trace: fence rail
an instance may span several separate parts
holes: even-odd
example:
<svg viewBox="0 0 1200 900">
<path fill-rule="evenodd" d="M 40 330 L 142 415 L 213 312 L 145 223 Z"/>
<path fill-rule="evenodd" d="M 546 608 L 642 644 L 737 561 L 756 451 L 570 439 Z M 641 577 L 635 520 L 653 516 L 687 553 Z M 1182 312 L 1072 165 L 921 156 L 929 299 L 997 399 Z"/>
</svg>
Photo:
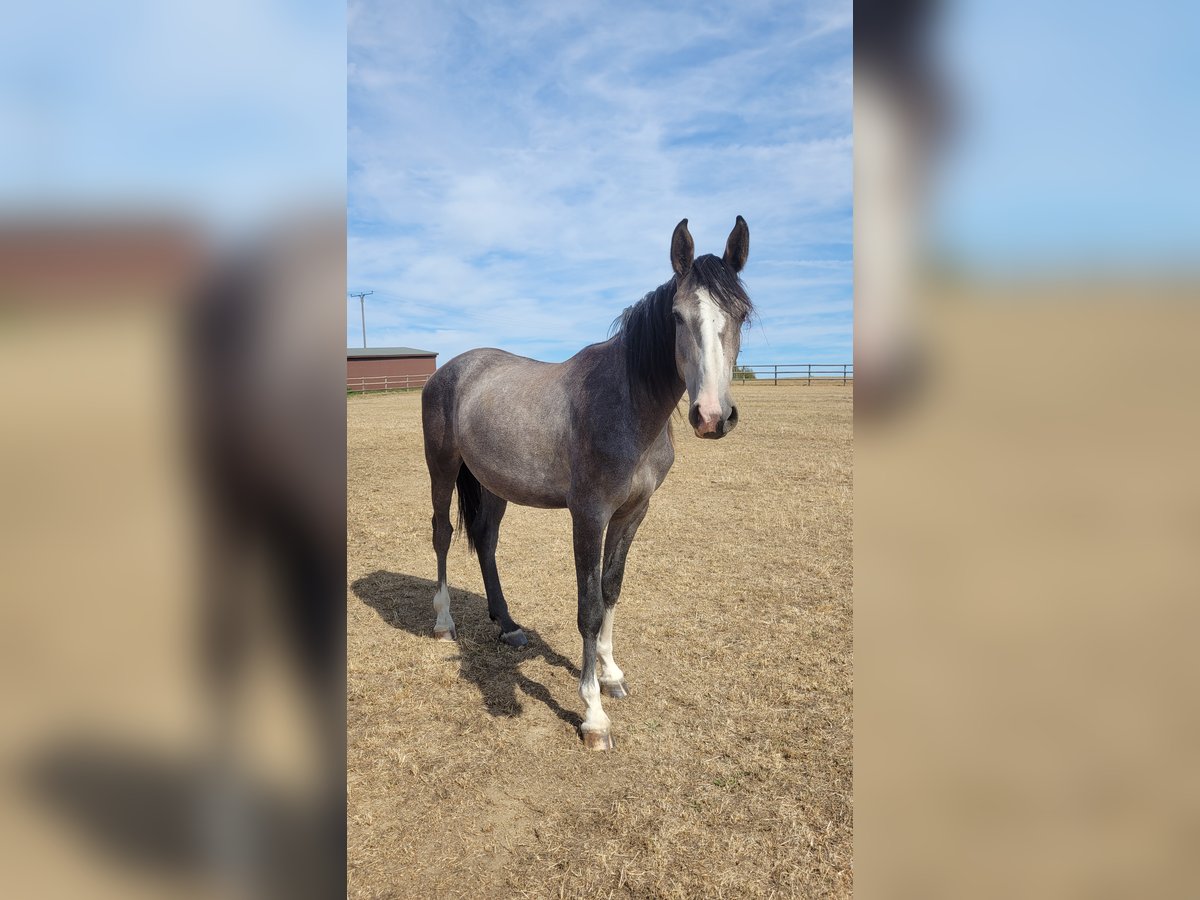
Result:
<svg viewBox="0 0 1200 900">
<path fill-rule="evenodd" d="M 853 363 L 845 364 L 771 364 L 738 366 L 734 374 L 734 382 L 740 383 L 752 380 L 761 383 L 770 382 L 777 385 L 782 381 L 791 382 L 804 381 L 806 385 L 811 385 L 814 381 L 823 382 L 839 381 L 843 386 L 854 380 Z"/>
<path fill-rule="evenodd" d="M 380 391 L 402 391 L 422 388 L 430 376 L 425 373 L 415 375 L 386 375 L 369 377 L 363 376 L 347 379 L 347 393 L 362 393 Z"/>
<path fill-rule="evenodd" d="M 853 381 L 853 363 L 843 364 L 772 364 L 740 366 L 734 374 L 734 383 L 743 383 L 753 380 L 758 383 L 797 383 L 802 382 L 806 384 L 840 382 L 843 386 Z M 350 393 L 362 393 L 382 391 L 401 391 L 421 389 L 429 378 L 428 374 L 414 375 L 390 375 L 348 378 L 346 390 Z"/>
</svg>

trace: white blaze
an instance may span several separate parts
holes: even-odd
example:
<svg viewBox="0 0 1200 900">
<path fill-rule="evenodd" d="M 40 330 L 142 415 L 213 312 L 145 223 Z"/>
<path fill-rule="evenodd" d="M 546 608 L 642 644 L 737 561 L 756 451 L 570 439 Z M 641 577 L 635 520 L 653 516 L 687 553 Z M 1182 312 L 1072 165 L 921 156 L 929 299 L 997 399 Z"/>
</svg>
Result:
<svg viewBox="0 0 1200 900">
<path fill-rule="evenodd" d="M 727 386 L 726 378 L 728 374 L 723 344 L 721 338 L 726 326 L 727 316 L 705 288 L 700 288 L 697 292 L 699 315 L 700 353 L 697 401 L 702 417 L 720 416 L 721 410 L 720 400 L 722 389 Z"/>
</svg>

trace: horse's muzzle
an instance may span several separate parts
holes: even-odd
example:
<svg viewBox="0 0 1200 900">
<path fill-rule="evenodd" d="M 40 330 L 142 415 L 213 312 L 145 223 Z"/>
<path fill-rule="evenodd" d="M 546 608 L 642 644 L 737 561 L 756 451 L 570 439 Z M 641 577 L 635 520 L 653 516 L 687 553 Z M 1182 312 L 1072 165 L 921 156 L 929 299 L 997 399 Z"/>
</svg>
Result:
<svg viewBox="0 0 1200 900">
<path fill-rule="evenodd" d="M 736 426 L 738 419 L 738 411 L 736 405 L 731 404 L 728 416 L 703 418 L 699 410 L 699 404 L 692 404 L 689 414 L 689 421 L 698 437 L 710 439 L 718 439 L 725 436 Z"/>
</svg>

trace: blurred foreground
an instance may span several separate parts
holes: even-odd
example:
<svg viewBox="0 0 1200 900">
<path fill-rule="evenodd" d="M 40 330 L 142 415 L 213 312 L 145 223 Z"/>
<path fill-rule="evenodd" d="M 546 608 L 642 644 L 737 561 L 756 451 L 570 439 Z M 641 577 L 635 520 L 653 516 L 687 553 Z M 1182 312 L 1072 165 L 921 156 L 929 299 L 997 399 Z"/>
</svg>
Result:
<svg viewBox="0 0 1200 900">
<path fill-rule="evenodd" d="M 0 831 L 5 847 L 0 897 L 324 897 L 340 895 L 344 869 L 342 743 L 344 412 L 341 306 L 344 288 L 345 4 L 321 1 L 299 5 L 224 1 L 164 4 L 56 2 L 8 9 L 0 39 L 0 108 L 5 125 L 0 147 L 0 525 L 0 706 Z"/>
<path fill-rule="evenodd" d="M 41 273 L 14 265 L 5 271 L 0 366 L 6 421 L 0 440 L 0 493 L 5 497 L 2 623 L 5 725 L 0 750 L 5 800 L 5 896 L 158 896 L 187 886 L 200 896 L 336 896 L 343 876 L 344 640 L 340 595 L 344 572 L 344 393 L 336 298 L 345 282 L 342 214 L 332 211 L 219 254 L 180 223 L 58 221 L 4 231 L 8 246 L 21 243 L 20 260 L 41 253 Z"/>
<path fill-rule="evenodd" d="M 856 44 L 855 881 L 862 897 L 1179 897 L 1200 895 L 1200 870 L 1194 850 L 1200 817 L 1194 750 L 1200 735 L 1194 636 L 1200 623 L 1200 406 L 1200 229 L 1194 228 L 1198 186 L 1181 139 L 1195 128 L 1196 65 L 1177 37 L 1194 11 L 1170 4 L 1134 9 L 1063 4 L 908 3 L 856 5 Z"/>
<path fill-rule="evenodd" d="M 1200 735 L 1194 695 L 1197 673 L 1193 642 L 1200 620 L 1200 474 L 1200 429 L 1195 402 L 1200 393 L 1200 309 L 1149 283 L 1094 294 L 1065 288 L 945 286 L 927 295 L 934 309 L 922 330 L 925 378 L 884 421 L 860 421 L 856 433 L 856 888 L 863 896 L 930 897 L 1191 896 L 1200 884 L 1200 872 L 1192 852 L 1199 813 L 1193 748 Z"/>
</svg>

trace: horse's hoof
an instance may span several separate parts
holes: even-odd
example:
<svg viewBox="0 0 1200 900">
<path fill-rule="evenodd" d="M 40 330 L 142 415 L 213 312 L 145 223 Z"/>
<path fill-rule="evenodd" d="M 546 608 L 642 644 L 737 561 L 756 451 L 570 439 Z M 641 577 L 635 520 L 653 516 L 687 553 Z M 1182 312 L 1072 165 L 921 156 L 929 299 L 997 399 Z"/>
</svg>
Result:
<svg viewBox="0 0 1200 900">
<path fill-rule="evenodd" d="M 514 630 L 516 631 L 500 634 L 500 640 L 504 643 L 512 647 L 520 649 L 525 647 L 529 644 L 528 639 L 521 628 Z"/>
<path fill-rule="evenodd" d="M 440 629 L 434 628 L 433 635 L 436 640 L 443 641 L 456 641 L 456 630 L 453 628 L 447 629 Z"/>
<path fill-rule="evenodd" d="M 629 695 L 623 680 L 610 683 L 600 682 L 600 687 L 602 694 L 614 699 L 619 699 L 628 697 Z"/>
<path fill-rule="evenodd" d="M 583 738 L 584 747 L 589 750 L 602 751 L 612 750 L 614 745 L 610 731 L 583 731 Z"/>
</svg>

